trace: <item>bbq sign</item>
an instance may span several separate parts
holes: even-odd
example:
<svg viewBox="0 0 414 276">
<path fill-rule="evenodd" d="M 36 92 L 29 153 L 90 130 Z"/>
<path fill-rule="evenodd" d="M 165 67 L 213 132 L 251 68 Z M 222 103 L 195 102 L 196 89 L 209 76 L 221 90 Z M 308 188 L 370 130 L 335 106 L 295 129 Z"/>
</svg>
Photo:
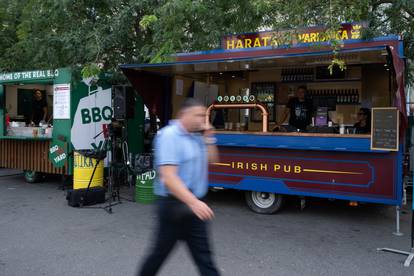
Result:
<svg viewBox="0 0 414 276">
<path fill-rule="evenodd" d="M 74 117 L 73 125 L 71 131 L 71 140 L 73 145 L 76 150 L 98 149 L 103 147 L 104 142 L 103 125 L 111 123 L 113 112 L 111 105 L 111 88 L 105 89 L 92 90 L 88 95 L 80 100 Z"/>
<path fill-rule="evenodd" d="M 269 31 L 236 35 L 227 35 L 222 38 L 222 48 L 226 50 L 235 49 L 266 47 L 270 46 L 275 47 L 288 44 L 311 43 L 325 42 L 331 40 L 331 39 L 342 40 L 361 39 L 361 32 L 366 26 L 366 24 L 358 23 L 353 23 L 351 24 L 343 24 L 339 30 L 335 32 L 329 32 L 325 29 L 320 27 L 316 27 L 304 29 L 300 29 L 295 32 L 282 31 L 278 32 L 273 31 Z"/>
<path fill-rule="evenodd" d="M 65 143 L 59 140 L 56 140 L 51 146 L 49 149 L 49 160 L 53 163 L 55 167 L 59 168 L 64 166 L 66 162 L 68 153 L 67 155 L 66 147 Z"/>
</svg>

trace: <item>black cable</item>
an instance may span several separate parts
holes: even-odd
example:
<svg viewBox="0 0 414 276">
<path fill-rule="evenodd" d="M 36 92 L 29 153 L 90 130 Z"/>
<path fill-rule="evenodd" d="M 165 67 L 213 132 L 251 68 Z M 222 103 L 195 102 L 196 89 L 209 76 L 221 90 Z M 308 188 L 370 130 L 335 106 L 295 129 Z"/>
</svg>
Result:
<svg viewBox="0 0 414 276">
<path fill-rule="evenodd" d="M 411 252 L 413 252 L 414 248 L 414 209 L 412 209 L 411 227 Z"/>
<path fill-rule="evenodd" d="M 22 173 L 18 173 L 20 174 L 16 174 L 4 175 L 0 175 L 0 178 L 4 177 L 19 176 L 24 174 Z"/>
<path fill-rule="evenodd" d="M 129 202 L 136 202 L 132 199 L 131 199 L 120 196 L 120 198 Z"/>
</svg>

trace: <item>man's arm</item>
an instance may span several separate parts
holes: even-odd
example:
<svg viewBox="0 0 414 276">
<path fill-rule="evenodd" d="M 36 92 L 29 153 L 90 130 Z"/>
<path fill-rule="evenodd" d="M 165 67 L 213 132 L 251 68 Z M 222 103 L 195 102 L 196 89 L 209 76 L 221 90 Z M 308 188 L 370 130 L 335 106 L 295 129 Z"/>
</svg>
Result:
<svg viewBox="0 0 414 276">
<path fill-rule="evenodd" d="M 184 203 L 194 212 L 196 216 L 202 220 L 209 220 L 213 218 L 214 214 L 212 210 L 203 202 L 193 195 L 185 185 L 177 173 L 178 171 L 178 167 L 174 165 L 162 165 L 158 170 L 160 174 L 160 179 L 164 184 L 173 196 Z"/>
<path fill-rule="evenodd" d="M 204 138 L 206 145 L 207 143 L 208 158 L 208 162 L 210 163 L 214 163 L 219 162 L 219 154 L 218 149 L 215 143 L 216 143 L 216 139 L 214 136 L 214 130 L 213 126 L 209 125 L 206 127 L 206 131 L 204 133 Z"/>
<path fill-rule="evenodd" d="M 281 126 L 286 120 L 290 112 L 290 108 L 289 107 L 285 107 L 285 108 L 282 115 L 282 120 L 280 120 L 277 122 L 277 126 Z"/>
<path fill-rule="evenodd" d="M 48 113 L 48 108 L 49 107 L 45 106 L 43 108 L 43 116 L 42 120 L 45 121 L 46 121 L 46 120 Z"/>
<path fill-rule="evenodd" d="M 214 144 L 212 144 L 207 146 L 208 154 L 208 162 L 211 163 L 215 163 L 219 162 L 219 154 L 217 146 Z"/>
</svg>

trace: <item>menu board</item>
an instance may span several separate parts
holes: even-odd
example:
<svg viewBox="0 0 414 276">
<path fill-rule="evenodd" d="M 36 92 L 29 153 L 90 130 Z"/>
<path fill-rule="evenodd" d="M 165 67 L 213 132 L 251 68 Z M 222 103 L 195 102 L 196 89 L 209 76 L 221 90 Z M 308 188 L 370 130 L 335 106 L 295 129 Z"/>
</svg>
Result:
<svg viewBox="0 0 414 276">
<path fill-rule="evenodd" d="M 399 111 L 395 108 L 373 108 L 372 111 L 371 136 L 371 150 L 378 150 L 399 151 Z"/>
<path fill-rule="evenodd" d="M 70 119 L 70 84 L 55 84 L 53 90 L 54 88 L 53 99 L 53 118 L 56 119 Z"/>
<path fill-rule="evenodd" d="M 316 119 L 316 123 L 315 121 L 316 126 L 327 126 L 328 124 L 328 108 L 326 107 L 319 107 L 317 108 Z"/>
</svg>

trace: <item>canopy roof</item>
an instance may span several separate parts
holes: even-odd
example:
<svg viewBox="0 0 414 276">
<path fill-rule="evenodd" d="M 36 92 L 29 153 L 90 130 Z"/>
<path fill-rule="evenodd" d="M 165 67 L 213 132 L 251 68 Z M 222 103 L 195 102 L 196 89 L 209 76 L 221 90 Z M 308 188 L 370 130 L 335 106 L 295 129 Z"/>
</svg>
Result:
<svg viewBox="0 0 414 276">
<path fill-rule="evenodd" d="M 203 78 L 207 75 L 216 78 L 228 74 L 241 76 L 244 72 L 269 69 L 296 67 L 305 67 L 326 66 L 330 64 L 333 57 L 333 50 L 328 42 L 313 44 L 298 44 L 291 47 L 262 47 L 258 48 L 226 50 L 222 49 L 189 53 L 183 53 L 173 56 L 174 62 L 153 64 L 127 64 L 119 66 L 135 88 L 143 98 L 146 105 L 150 108 L 155 108 L 159 112 L 164 113 L 161 109 L 165 109 L 162 103 L 168 96 L 169 89 L 168 78 L 176 75 L 187 76 L 195 78 Z M 405 104 L 404 81 L 404 64 L 403 45 L 399 36 L 392 35 L 368 40 L 349 40 L 345 41 L 339 52 L 339 57 L 345 61 L 347 65 L 360 64 L 382 64 L 389 63 L 393 69 L 394 76 L 396 81 L 394 103 L 400 110 L 402 114 L 406 117 Z"/>
</svg>

